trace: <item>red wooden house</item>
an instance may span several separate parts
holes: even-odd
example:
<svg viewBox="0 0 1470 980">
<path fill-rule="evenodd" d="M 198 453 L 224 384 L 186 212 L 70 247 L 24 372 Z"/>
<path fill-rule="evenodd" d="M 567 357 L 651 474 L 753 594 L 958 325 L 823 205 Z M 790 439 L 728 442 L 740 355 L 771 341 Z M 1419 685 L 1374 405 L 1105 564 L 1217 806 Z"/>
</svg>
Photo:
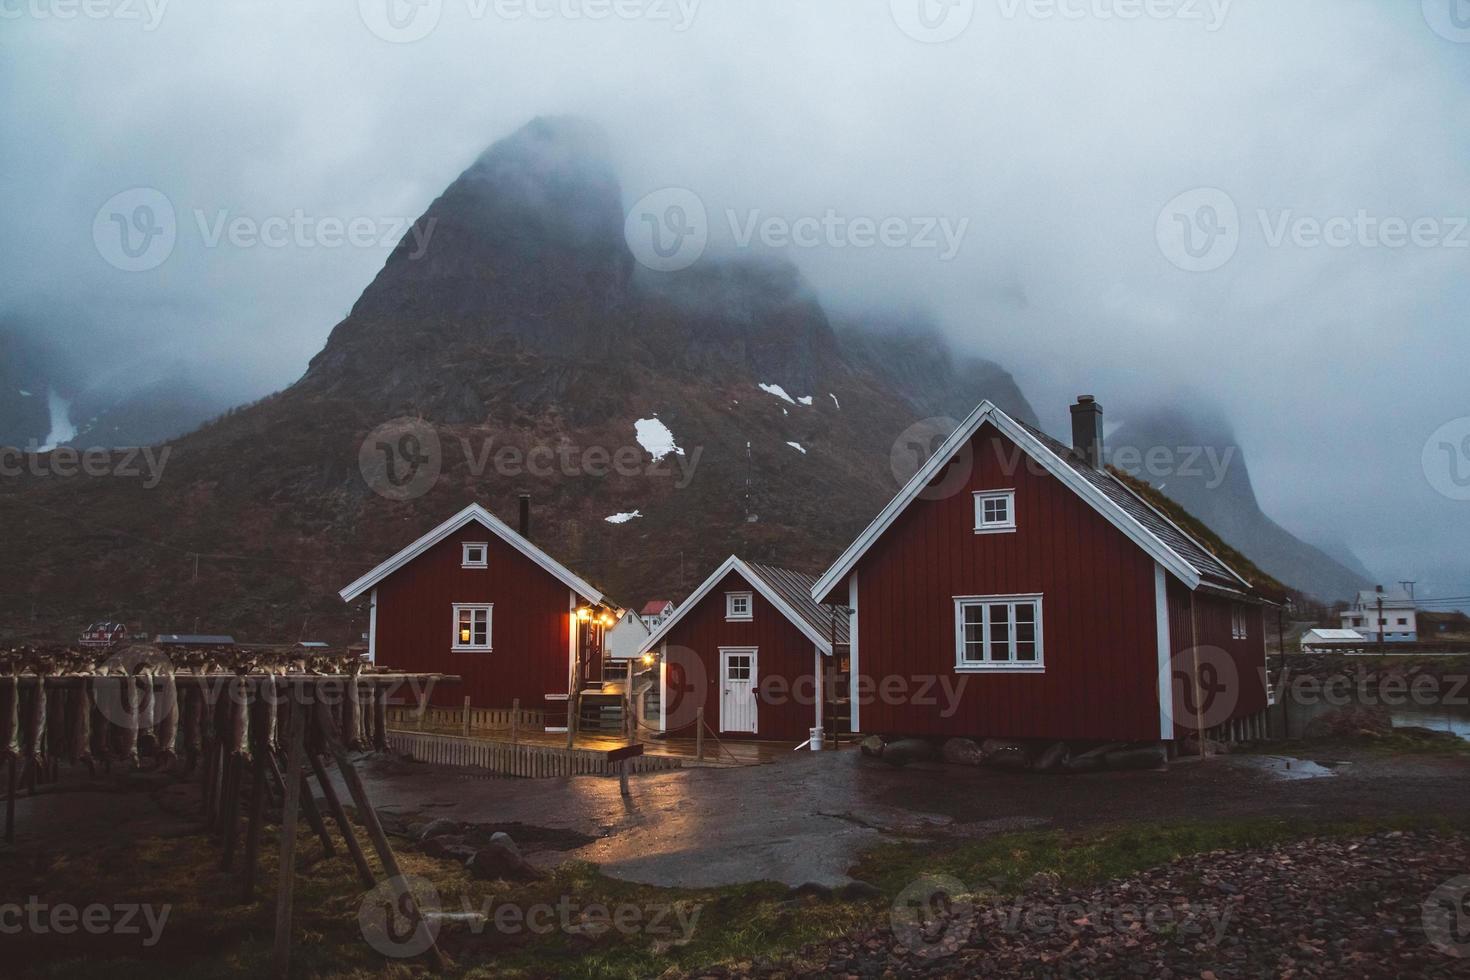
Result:
<svg viewBox="0 0 1470 980">
<path fill-rule="evenodd" d="M 966 419 L 812 588 L 813 599 L 849 606 L 853 730 L 880 734 L 1137 741 L 1172 740 L 1198 729 L 1255 730 L 1268 703 L 1261 598 L 1242 577 L 1102 466 L 1102 407 L 1086 395 L 1074 406 L 1072 448 L 984 403 Z"/>
<path fill-rule="evenodd" d="M 368 656 L 373 662 L 413 671 L 460 675 L 464 682 L 453 690 L 435 690 L 435 702 L 456 705 L 467 695 L 475 707 L 509 708 L 517 698 L 524 709 L 545 708 L 549 724 L 565 717 L 575 658 L 582 657 L 581 676 L 595 684 L 600 677 L 601 650 L 580 612 L 602 601 L 602 594 L 478 504 L 471 504 L 340 591 L 345 602 L 369 596 Z M 522 528 L 529 520 L 522 500 Z"/>
<path fill-rule="evenodd" d="M 801 741 L 811 737 L 813 725 L 820 726 L 821 699 L 817 695 L 826 660 L 847 647 L 847 619 L 812 599 L 813 576 L 731 557 L 719 566 L 643 644 L 643 650 L 659 652 L 660 727 L 671 734 L 694 735 L 698 708 L 710 730 L 722 736 Z"/>
</svg>

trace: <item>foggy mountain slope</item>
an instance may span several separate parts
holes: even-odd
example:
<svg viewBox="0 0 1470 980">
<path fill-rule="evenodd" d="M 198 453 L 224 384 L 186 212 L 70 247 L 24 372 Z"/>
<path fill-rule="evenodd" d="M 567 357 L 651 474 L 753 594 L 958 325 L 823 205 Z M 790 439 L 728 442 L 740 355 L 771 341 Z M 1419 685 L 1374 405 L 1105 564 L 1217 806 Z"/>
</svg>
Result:
<svg viewBox="0 0 1470 980">
<path fill-rule="evenodd" d="M 1344 598 L 1371 584 L 1361 568 L 1351 568 L 1288 532 L 1264 513 L 1259 506 L 1246 459 L 1227 420 L 1199 407 L 1173 407 L 1130 414 L 1105 441 L 1111 462 L 1155 486 L 1243 552 L 1270 575 L 1293 587 L 1325 599 Z M 1151 465 L 1148 455 L 1150 450 L 1166 450 Z"/>
<path fill-rule="evenodd" d="M 679 273 L 653 273 L 636 265 L 623 237 L 621 191 L 596 130 L 575 119 L 539 119 L 491 146 L 428 207 L 295 385 L 174 441 L 164 478 L 149 489 L 134 480 L 25 478 L 0 484 L 0 509 L 34 559 L 24 581 L 7 569 L 0 585 L 8 609 L 38 603 L 37 621 L 67 623 L 102 615 L 143 621 L 153 631 L 202 629 L 261 639 L 296 636 L 308 616 L 314 634 L 345 640 L 366 626 L 363 611 L 343 608 L 335 590 L 473 499 L 510 518 L 516 492 L 534 495 L 532 539 L 622 602 L 686 591 L 729 553 L 819 571 L 898 489 L 890 461 L 895 440 L 932 406 L 967 406 L 985 395 L 971 375 L 935 377 L 917 360 L 902 377 L 871 370 L 878 338 L 850 357 L 810 286 L 791 263 L 767 258 L 706 259 Z M 360 455 L 381 452 L 382 426 L 400 417 L 419 419 L 428 433 L 421 452 L 437 475 L 406 503 L 375 493 L 364 479 Z M 679 448 L 657 463 L 639 441 L 637 426 L 654 420 L 667 428 Z M 1004 372 L 996 372 L 997 398 L 1018 398 Z M 623 473 L 610 469 L 609 457 L 620 455 L 637 464 Z M 533 467 L 531 453 L 554 453 L 554 462 Z M 605 518 L 637 511 L 640 516 L 615 525 Z"/>
</svg>

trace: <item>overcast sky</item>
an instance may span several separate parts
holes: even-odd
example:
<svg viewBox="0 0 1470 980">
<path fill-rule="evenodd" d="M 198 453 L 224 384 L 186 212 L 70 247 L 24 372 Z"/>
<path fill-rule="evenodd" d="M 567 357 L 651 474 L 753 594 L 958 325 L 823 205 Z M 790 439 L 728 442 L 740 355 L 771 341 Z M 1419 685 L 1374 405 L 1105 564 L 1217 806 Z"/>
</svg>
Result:
<svg viewBox="0 0 1470 980">
<path fill-rule="evenodd" d="M 1386 579 L 1417 578 L 1438 595 L 1470 594 L 1470 502 L 1455 476 L 1470 478 L 1470 229 L 1470 28 L 1449 17 L 1451 0 L 1064 0 L 782 0 L 84 0 L 0 0 L 0 189 L 9 223 L 0 246 L 0 309 L 61 344 L 105 351 L 110 363 L 184 359 L 252 397 L 291 383 L 386 257 L 397 222 L 412 219 L 488 144 L 540 113 L 586 114 L 608 128 L 623 176 L 625 203 L 667 186 L 692 190 L 708 210 L 711 240 L 728 247 L 753 217 L 830 218 L 815 247 L 755 241 L 790 255 L 832 305 L 924 306 L 959 344 L 1009 366 L 1050 427 L 1060 428 L 1070 395 L 1094 391 L 1117 419 L 1155 393 L 1209 398 L 1232 418 L 1267 511 L 1297 532 L 1337 536 Z M 136 272 L 95 245 L 94 219 L 148 203 L 135 188 L 156 188 L 177 214 L 176 240 L 162 264 Z M 363 220 L 376 232 L 346 246 L 316 232 L 278 248 L 214 235 L 222 219 L 247 218 L 246 227 L 295 216 Z M 854 219 L 897 219 L 891 244 L 851 247 Z"/>
</svg>

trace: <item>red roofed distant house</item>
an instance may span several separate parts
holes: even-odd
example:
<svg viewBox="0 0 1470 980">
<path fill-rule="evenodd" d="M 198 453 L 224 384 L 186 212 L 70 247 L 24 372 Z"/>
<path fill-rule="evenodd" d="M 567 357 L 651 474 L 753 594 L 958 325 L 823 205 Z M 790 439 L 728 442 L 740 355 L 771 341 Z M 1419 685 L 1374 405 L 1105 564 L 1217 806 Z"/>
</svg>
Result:
<svg viewBox="0 0 1470 980">
<path fill-rule="evenodd" d="M 700 707 L 708 729 L 722 737 L 804 741 L 821 725 L 820 678 L 830 672 L 833 654 L 846 652 L 847 617 L 814 601 L 809 593 L 816 580 L 811 576 L 730 556 L 643 642 L 644 651 L 656 651 L 659 658 L 660 728 L 669 734 L 693 736 Z"/>
<path fill-rule="evenodd" d="M 603 594 L 478 504 L 471 504 L 341 590 L 341 598 L 350 602 L 366 596 L 369 601 L 368 655 L 373 662 L 409 671 L 460 675 L 462 684 L 434 688 L 434 703 L 458 706 L 467 695 L 474 707 L 509 708 L 517 698 L 523 709 L 544 709 L 549 728 L 564 727 L 575 659 L 580 658 L 584 690 L 601 686 L 601 630 L 594 619 L 579 618 L 579 612 L 601 604 Z M 529 511 L 522 505 L 523 530 Z"/>
<path fill-rule="evenodd" d="M 105 647 L 124 642 L 129 638 L 128 628 L 122 622 L 100 621 L 89 624 L 82 632 L 78 641 L 80 646 L 86 648 Z"/>
<path fill-rule="evenodd" d="M 1102 408 L 1085 395 L 1072 408 L 1073 446 L 1069 447 L 985 402 L 967 417 L 813 587 L 812 599 L 849 607 L 853 730 L 865 733 L 1091 741 L 1172 741 L 1200 728 L 1222 735 L 1263 732 L 1268 696 L 1261 597 L 1248 582 L 1103 466 Z M 920 700 L 917 692 L 936 681 L 954 694 Z"/>
<path fill-rule="evenodd" d="M 658 599 L 647 602 L 639 612 L 639 616 L 651 631 L 657 629 L 672 615 L 676 608 L 674 601 L 663 599 Z"/>
</svg>

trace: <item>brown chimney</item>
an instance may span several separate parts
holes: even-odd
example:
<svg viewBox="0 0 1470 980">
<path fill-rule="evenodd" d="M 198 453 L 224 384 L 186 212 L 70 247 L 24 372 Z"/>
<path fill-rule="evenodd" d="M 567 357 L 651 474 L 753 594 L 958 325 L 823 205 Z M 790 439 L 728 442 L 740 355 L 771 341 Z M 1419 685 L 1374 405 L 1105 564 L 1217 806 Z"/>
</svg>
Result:
<svg viewBox="0 0 1470 980">
<path fill-rule="evenodd" d="M 518 498 L 519 508 L 518 533 L 524 538 L 529 539 L 530 527 L 530 512 L 531 494 L 522 492 Z"/>
<path fill-rule="evenodd" d="M 1102 408 L 1092 395 L 1080 395 L 1070 410 L 1072 419 L 1073 447 L 1075 452 L 1097 469 L 1102 469 L 1104 455 L 1103 444 Z"/>
</svg>

